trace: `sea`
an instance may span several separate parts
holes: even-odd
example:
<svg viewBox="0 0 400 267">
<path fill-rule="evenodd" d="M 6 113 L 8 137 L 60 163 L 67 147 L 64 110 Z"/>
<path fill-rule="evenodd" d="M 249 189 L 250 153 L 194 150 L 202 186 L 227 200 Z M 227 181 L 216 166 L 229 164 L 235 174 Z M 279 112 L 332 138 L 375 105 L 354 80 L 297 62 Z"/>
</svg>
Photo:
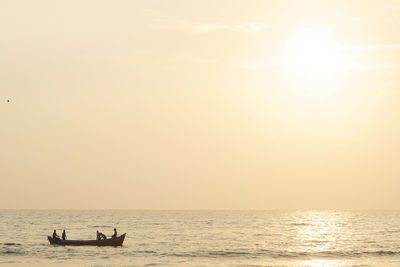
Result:
<svg viewBox="0 0 400 267">
<path fill-rule="evenodd" d="M 146 266 L 229 267 L 302 266 L 400 266 L 400 211 L 280 211 L 186 210 L 182 211 L 136 210 L 0 210 L 0 266 L 7 266 Z M 96 229 L 110 237 L 116 227 L 119 234 L 126 233 L 126 238 L 122 247 L 77 247 L 50 245 L 47 238 L 55 228 L 60 236 L 64 228 L 67 234 L 67 239 L 96 239 Z"/>
</svg>

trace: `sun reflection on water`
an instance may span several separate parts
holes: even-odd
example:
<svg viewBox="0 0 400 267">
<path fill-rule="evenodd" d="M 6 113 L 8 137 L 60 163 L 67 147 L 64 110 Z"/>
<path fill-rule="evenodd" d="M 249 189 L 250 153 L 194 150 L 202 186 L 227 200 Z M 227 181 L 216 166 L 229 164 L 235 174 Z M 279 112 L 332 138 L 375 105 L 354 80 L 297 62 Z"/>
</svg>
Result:
<svg viewBox="0 0 400 267">
<path fill-rule="evenodd" d="M 297 249 L 306 253 L 324 253 L 328 254 L 341 248 L 342 250 L 342 241 L 351 238 L 352 233 L 346 218 L 344 217 L 342 213 L 331 211 L 311 211 L 299 214 L 295 227 L 297 243 L 300 245 Z"/>
<path fill-rule="evenodd" d="M 318 259 L 313 259 L 311 260 L 306 260 L 299 263 L 300 266 L 304 266 L 321 267 L 325 267 L 336 266 L 334 267 L 341 266 L 348 266 L 348 262 L 341 260 L 336 260 Z"/>
</svg>

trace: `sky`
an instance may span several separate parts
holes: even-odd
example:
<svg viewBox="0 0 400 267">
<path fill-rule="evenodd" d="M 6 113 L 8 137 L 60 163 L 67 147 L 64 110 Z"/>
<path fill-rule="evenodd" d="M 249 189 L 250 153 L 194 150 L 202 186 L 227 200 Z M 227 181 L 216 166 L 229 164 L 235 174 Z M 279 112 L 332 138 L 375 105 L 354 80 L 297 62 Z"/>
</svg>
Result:
<svg viewBox="0 0 400 267">
<path fill-rule="evenodd" d="M 294 1 L 197 1 L 49 0 L 27 1 L 2 0 L 0 7 L 0 209 L 311 209 L 400 209 L 400 203 L 400 138 L 400 1 L 330 1 L 316 0 Z"/>
</svg>

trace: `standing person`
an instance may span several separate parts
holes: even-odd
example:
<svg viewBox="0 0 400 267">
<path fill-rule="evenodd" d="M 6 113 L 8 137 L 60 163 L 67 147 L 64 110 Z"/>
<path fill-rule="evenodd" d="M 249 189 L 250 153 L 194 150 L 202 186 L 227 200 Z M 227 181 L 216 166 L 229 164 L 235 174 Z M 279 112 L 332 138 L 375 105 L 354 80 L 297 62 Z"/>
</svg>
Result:
<svg viewBox="0 0 400 267">
<path fill-rule="evenodd" d="M 99 231 L 96 231 L 97 235 L 97 238 L 95 239 L 100 240 L 100 235 Z"/>
<path fill-rule="evenodd" d="M 117 231 L 115 227 L 114 229 L 114 234 L 110 237 L 112 238 L 116 238 L 117 236 Z"/>
<path fill-rule="evenodd" d="M 62 240 L 66 240 L 66 233 L 64 228 L 62 235 Z"/>
<path fill-rule="evenodd" d="M 53 239 L 55 239 L 59 238 L 59 237 L 56 232 L 56 230 L 54 230 L 53 235 Z"/>
</svg>

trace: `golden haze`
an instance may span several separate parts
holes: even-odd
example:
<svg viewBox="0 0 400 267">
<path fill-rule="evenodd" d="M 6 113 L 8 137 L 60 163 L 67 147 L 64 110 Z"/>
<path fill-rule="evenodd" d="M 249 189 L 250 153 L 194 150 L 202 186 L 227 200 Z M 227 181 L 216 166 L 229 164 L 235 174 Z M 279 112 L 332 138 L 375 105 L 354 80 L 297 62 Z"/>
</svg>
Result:
<svg viewBox="0 0 400 267">
<path fill-rule="evenodd" d="M 400 64 L 399 1 L 251 1 L 48 1 L 1 1 L 0 6 L 0 67 L 1 171 L 0 208 L 104 208 L 161 209 L 398 209 L 399 183 L 400 115 L 399 74 Z"/>
</svg>

